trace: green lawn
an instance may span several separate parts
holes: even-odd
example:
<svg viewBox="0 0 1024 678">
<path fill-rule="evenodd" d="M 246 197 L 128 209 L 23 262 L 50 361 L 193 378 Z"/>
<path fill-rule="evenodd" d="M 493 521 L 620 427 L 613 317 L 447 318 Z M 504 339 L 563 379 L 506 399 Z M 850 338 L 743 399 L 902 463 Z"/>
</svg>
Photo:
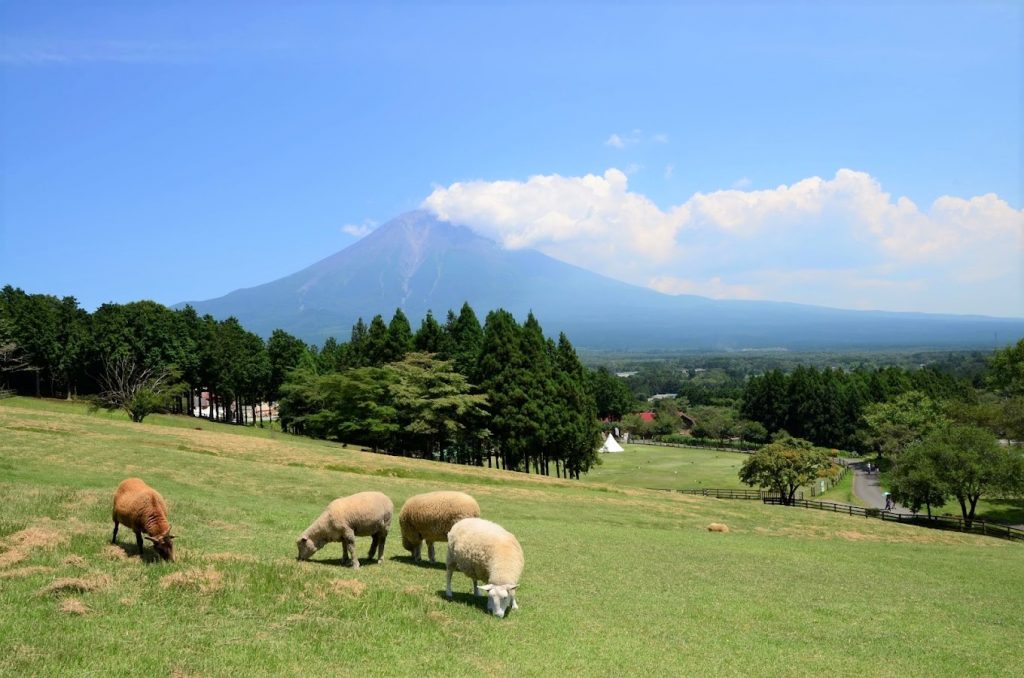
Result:
<svg viewBox="0 0 1024 678">
<path fill-rule="evenodd" d="M 624 486 L 661 489 L 714 488 L 750 488 L 740 482 L 737 475 L 740 467 L 748 455 L 742 453 L 718 451 L 699 448 L 666 447 L 649 445 L 626 445 L 623 453 L 601 454 L 601 463 L 587 475 L 587 480 Z"/>
<path fill-rule="evenodd" d="M 829 489 L 824 493 L 812 498 L 808 496 L 807 498 L 817 501 L 828 501 L 840 503 L 852 504 L 858 506 L 865 506 L 865 503 L 856 496 L 853 491 L 853 485 L 854 473 L 851 471 L 846 473 L 837 485 Z"/>
<path fill-rule="evenodd" d="M 374 455 L 335 445 L 214 425 L 212 430 L 194 430 L 191 419 L 170 427 L 162 417 L 137 425 L 56 405 L 6 400 L 0 408 L 0 675 L 484 675 L 821 675 L 1019 675 L 1024 633 L 1024 547 L 1009 542 L 818 512 L 545 478 Z M 411 494 L 439 488 L 463 489 L 477 497 L 485 515 L 517 533 L 527 556 L 517 611 L 500 621 L 469 596 L 469 579 L 457 577 L 455 601 L 443 600 L 444 570 L 407 563 L 395 524 L 382 564 L 370 563 L 356 572 L 337 566 L 341 546 L 333 543 L 307 563 L 295 561 L 295 538 L 332 498 L 359 490 L 381 489 L 399 505 Z M 164 494 L 178 539 L 176 563 L 141 565 L 126 535 L 118 547 L 110 547 L 110 496 L 119 479 L 139 474 Z M 706 532 L 712 521 L 729 524 L 729 535 Z M 360 538 L 357 550 L 365 555 L 370 540 Z"/>
</svg>

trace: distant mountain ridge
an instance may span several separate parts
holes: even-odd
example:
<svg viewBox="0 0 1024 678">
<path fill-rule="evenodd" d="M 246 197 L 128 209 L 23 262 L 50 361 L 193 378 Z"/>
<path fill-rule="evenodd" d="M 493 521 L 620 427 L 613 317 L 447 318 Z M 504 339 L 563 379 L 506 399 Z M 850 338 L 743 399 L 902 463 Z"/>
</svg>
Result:
<svg viewBox="0 0 1024 678">
<path fill-rule="evenodd" d="M 266 337 L 277 327 L 318 345 L 330 335 L 346 342 L 352 326 L 360 316 L 367 322 L 378 313 L 387 319 L 401 307 L 415 328 L 429 309 L 443 322 L 447 309 L 458 309 L 467 300 L 482 318 L 490 310 L 501 307 L 521 318 L 532 309 L 548 333 L 566 332 L 575 345 L 585 348 L 617 350 L 701 349 L 714 350 L 779 347 L 791 349 L 918 346 L 951 347 L 992 347 L 995 335 L 1003 345 L 1024 335 L 1024 319 L 846 310 L 767 301 L 719 301 L 697 296 L 672 296 L 625 283 L 558 261 L 534 250 L 508 250 L 462 226 L 441 222 L 425 211 L 412 211 L 393 219 L 350 246 L 294 274 L 252 288 L 240 289 L 213 300 L 187 302 L 200 313 L 220 318 L 235 316 L 249 329 Z"/>
</svg>

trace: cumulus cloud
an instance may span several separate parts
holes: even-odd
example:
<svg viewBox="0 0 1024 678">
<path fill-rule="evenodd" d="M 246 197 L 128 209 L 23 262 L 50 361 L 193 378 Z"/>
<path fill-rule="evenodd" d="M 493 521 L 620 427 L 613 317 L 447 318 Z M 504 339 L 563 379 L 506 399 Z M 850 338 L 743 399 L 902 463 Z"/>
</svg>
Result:
<svg viewBox="0 0 1024 678">
<path fill-rule="evenodd" d="M 573 177 L 540 174 L 524 181 L 464 182 L 436 189 L 423 204 L 442 219 L 464 224 L 512 248 L 534 247 L 564 261 L 671 294 L 698 294 L 719 298 L 764 298 L 851 307 L 1024 315 L 1021 235 L 1024 213 L 993 194 L 965 198 L 943 195 L 924 210 L 906 197 L 893 197 L 869 174 L 842 168 L 831 178 L 811 177 L 771 189 L 743 190 L 746 186 L 693 195 L 681 204 L 662 209 L 646 196 L 629 189 L 627 173 L 613 168 L 600 175 Z"/>
</svg>

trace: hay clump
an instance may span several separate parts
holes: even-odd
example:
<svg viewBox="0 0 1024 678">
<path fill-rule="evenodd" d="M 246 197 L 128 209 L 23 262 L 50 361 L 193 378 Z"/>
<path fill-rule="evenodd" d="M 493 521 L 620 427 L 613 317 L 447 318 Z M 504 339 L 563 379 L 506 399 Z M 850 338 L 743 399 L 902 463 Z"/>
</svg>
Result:
<svg viewBox="0 0 1024 678">
<path fill-rule="evenodd" d="M 729 533 L 730 531 L 729 527 L 723 523 L 719 523 L 715 522 L 708 525 L 706 529 L 710 532 Z"/>
<path fill-rule="evenodd" d="M 0 553 L 0 567 L 6 567 L 19 562 L 29 557 L 32 551 L 38 549 L 51 549 L 64 542 L 67 538 L 53 527 L 47 523 L 26 528 L 9 536 L 4 542 L 7 551 Z"/>
<path fill-rule="evenodd" d="M 46 566 L 28 566 L 0 572 L 0 579 L 26 577 L 36 574 L 52 572 L 54 568 Z"/>
<path fill-rule="evenodd" d="M 160 587 L 165 588 L 180 588 L 197 590 L 201 593 L 212 593 L 222 588 L 222 574 L 211 566 L 204 569 L 195 568 L 166 575 L 160 579 Z"/>
<path fill-rule="evenodd" d="M 38 591 L 36 595 L 63 595 L 69 593 L 86 593 L 107 589 L 111 584 L 111 579 L 108 575 L 96 573 L 85 577 L 72 577 L 58 578 Z"/>
<path fill-rule="evenodd" d="M 59 609 L 62 613 L 76 615 L 87 615 L 91 610 L 86 605 L 79 600 L 74 598 L 67 598 L 62 601 L 59 607 Z"/>
<path fill-rule="evenodd" d="M 331 591 L 336 594 L 345 594 L 354 597 L 359 597 L 366 588 L 366 584 L 356 579 L 339 579 L 331 582 L 330 587 Z"/>
<path fill-rule="evenodd" d="M 87 567 L 87 561 L 83 557 L 76 555 L 68 555 L 61 563 L 67 566 L 78 567 Z"/>
</svg>

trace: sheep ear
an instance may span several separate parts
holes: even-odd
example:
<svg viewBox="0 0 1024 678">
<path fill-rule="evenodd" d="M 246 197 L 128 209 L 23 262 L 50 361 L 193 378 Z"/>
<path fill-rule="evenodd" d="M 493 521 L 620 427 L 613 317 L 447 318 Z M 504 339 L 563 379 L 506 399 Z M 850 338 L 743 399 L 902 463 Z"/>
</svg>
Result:
<svg viewBox="0 0 1024 678">
<path fill-rule="evenodd" d="M 482 584 L 484 585 L 479 585 L 477 589 L 485 591 L 490 591 L 493 587 L 493 585 L 489 584 Z"/>
<path fill-rule="evenodd" d="M 518 588 L 519 584 L 516 584 L 506 587 L 509 592 L 513 591 Z"/>
<path fill-rule="evenodd" d="M 151 542 L 156 543 L 154 539 L 151 537 L 147 535 L 145 535 L 144 538 L 145 539 Z"/>
</svg>

